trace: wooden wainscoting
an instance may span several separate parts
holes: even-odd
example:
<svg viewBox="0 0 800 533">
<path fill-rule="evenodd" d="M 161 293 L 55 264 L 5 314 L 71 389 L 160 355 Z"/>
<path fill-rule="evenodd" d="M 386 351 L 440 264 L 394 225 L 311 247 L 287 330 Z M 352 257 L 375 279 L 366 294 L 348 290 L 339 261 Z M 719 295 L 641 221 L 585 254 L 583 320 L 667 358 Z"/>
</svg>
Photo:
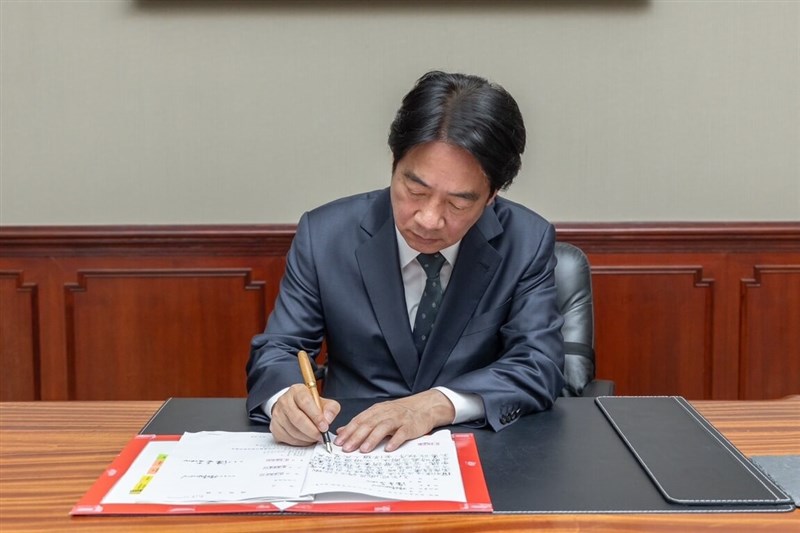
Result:
<svg viewBox="0 0 800 533">
<path fill-rule="evenodd" d="M 295 226 L 246 227 L 228 226 L 220 227 L 156 227 L 0 228 L 0 296 L 2 300 L 0 355 L 3 368 L 0 400 L 42 400 L 163 399 L 173 396 L 245 396 L 245 368 L 250 337 L 262 330 L 276 295 Z"/>
<path fill-rule="evenodd" d="M 210 226 L 0 227 L 0 400 L 127 399 L 162 399 L 172 396 L 245 396 L 245 365 L 250 337 L 262 329 L 275 299 L 295 227 L 291 225 Z M 618 394 L 644 395 L 677 394 L 692 399 L 758 399 L 800 394 L 800 223 L 683 224 L 558 224 L 559 239 L 582 247 L 592 263 L 595 300 L 598 377 L 616 381 Z"/>
<path fill-rule="evenodd" d="M 0 400 L 40 400 L 40 357 L 38 319 L 38 288 L 36 284 L 23 282 L 23 271 L 0 271 L 0 369 Z"/>
<path fill-rule="evenodd" d="M 616 380 L 618 394 L 642 395 L 679 394 L 691 399 L 764 399 L 800 394 L 800 223 L 681 224 L 627 224 L 559 225 L 559 238 L 585 249 L 592 265 L 596 324 L 596 346 L 599 377 Z"/>
</svg>

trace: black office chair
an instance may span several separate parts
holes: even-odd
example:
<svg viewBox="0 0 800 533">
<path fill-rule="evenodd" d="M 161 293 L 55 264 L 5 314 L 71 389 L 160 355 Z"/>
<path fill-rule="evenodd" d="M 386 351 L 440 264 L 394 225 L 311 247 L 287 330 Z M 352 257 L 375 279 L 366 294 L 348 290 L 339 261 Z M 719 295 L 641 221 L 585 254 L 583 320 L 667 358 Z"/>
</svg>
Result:
<svg viewBox="0 0 800 533">
<path fill-rule="evenodd" d="M 555 281 L 557 288 L 557 303 L 565 321 L 562 327 L 565 350 L 565 373 L 566 385 L 562 391 L 562 396 L 573 396 L 594 397 L 614 394 L 614 381 L 595 380 L 594 326 L 593 303 L 590 266 L 586 256 L 581 249 L 569 243 L 557 242 L 555 246 L 555 254 L 558 261 L 555 271 Z"/>
</svg>

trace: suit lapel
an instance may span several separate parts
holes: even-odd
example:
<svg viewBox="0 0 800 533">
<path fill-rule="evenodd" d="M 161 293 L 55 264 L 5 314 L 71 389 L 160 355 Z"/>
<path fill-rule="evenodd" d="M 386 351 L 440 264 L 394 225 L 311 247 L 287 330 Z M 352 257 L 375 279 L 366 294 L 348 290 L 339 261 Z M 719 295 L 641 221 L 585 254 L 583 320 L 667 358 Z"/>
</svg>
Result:
<svg viewBox="0 0 800 533">
<path fill-rule="evenodd" d="M 413 392 L 429 390 L 459 339 L 499 266 L 502 257 L 487 241 L 502 232 L 502 228 L 491 206 L 486 208 L 483 215 L 462 240 L 455 266 L 443 299 L 439 317 L 421 358 L 419 371 L 414 382 Z"/>
<path fill-rule="evenodd" d="M 376 200 L 375 205 L 362 222 L 362 228 L 372 237 L 364 242 L 355 252 L 364 284 L 380 328 L 392 356 L 409 388 L 413 385 L 418 365 L 418 359 L 412 336 L 405 304 L 405 294 L 400 269 L 394 224 L 388 190 Z"/>
</svg>

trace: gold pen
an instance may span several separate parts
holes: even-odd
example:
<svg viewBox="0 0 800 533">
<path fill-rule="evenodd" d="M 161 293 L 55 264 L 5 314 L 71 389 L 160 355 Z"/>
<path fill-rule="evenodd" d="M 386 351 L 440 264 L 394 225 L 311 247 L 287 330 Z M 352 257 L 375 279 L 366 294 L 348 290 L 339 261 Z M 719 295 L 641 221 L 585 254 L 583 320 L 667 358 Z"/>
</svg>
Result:
<svg viewBox="0 0 800 533">
<path fill-rule="evenodd" d="M 313 369 L 308 354 L 302 350 L 298 352 L 298 359 L 304 383 L 311 393 L 318 408 L 323 412 L 323 410 L 320 396 L 318 391 Z M 329 453 L 332 453 L 332 447 L 330 437 L 327 431 L 321 433 L 326 449 Z"/>
</svg>

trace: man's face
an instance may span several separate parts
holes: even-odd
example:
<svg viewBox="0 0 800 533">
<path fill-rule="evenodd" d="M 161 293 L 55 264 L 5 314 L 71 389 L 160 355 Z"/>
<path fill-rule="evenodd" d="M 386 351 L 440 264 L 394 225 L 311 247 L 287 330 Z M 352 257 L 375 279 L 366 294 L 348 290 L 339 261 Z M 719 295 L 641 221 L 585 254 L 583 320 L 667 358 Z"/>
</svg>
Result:
<svg viewBox="0 0 800 533">
<path fill-rule="evenodd" d="M 434 253 L 458 242 L 481 216 L 485 207 L 493 201 L 497 193 L 490 193 L 489 181 L 478 162 L 470 153 L 456 146 L 437 141 L 414 146 L 398 163 L 391 181 L 391 198 L 395 222 L 401 234 L 411 248 L 423 253 Z"/>
</svg>

